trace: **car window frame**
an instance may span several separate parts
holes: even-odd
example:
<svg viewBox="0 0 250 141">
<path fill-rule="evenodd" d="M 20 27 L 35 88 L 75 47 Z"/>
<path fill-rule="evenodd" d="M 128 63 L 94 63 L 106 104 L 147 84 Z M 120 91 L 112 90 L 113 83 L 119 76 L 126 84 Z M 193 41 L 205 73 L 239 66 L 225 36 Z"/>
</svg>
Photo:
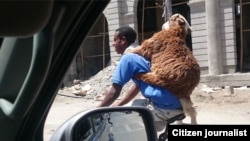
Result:
<svg viewBox="0 0 250 141">
<path fill-rule="evenodd" d="M 86 38 L 89 32 L 92 28 L 94 24 L 98 19 L 107 5 L 111 0 L 101 0 L 103 1 L 94 0 L 88 1 L 90 0 L 82 1 L 78 0 L 73 2 L 75 6 L 79 6 L 79 8 L 74 9 L 71 2 L 73 1 L 50 0 L 54 2 L 53 7 L 53 11 L 50 19 L 47 24 L 43 30 L 36 33 L 33 35 L 42 34 L 45 29 L 51 31 L 52 35 L 49 39 L 51 39 L 53 43 L 53 52 L 51 55 L 51 59 L 49 67 L 46 75 L 40 75 L 45 77 L 44 78 L 43 82 L 38 85 L 39 89 L 34 97 L 32 92 L 29 97 L 25 97 L 33 102 L 26 106 L 29 108 L 23 115 L 16 118 L 6 116 L 3 113 L 0 119 L 7 121 L 8 128 L 4 126 L 1 127 L 0 130 L 1 139 L 10 141 L 19 140 L 32 141 L 30 140 L 43 141 L 43 134 L 44 126 L 48 113 L 55 98 L 59 89 L 61 82 L 69 67 L 75 55 Z M 62 13 L 54 13 L 55 9 L 60 10 L 64 10 L 64 8 L 70 10 L 74 13 L 67 18 L 72 18 L 72 20 L 68 21 L 65 19 L 59 22 L 65 23 L 66 22 L 70 22 L 68 25 L 60 24 L 65 26 L 58 29 L 55 33 L 57 22 L 53 19 Z M 15 107 L 18 112 L 18 108 L 27 108 L 17 105 L 20 107 Z M 69 16 L 67 11 L 64 16 Z M 12 38 L 19 38 L 19 36 L 17 37 L 13 36 Z M 34 82 L 37 79 L 32 78 Z M 62 30 L 64 32 L 57 32 Z M 58 9 L 58 6 L 60 7 L 62 8 Z M 8 124 L 8 122 L 12 124 Z"/>
</svg>

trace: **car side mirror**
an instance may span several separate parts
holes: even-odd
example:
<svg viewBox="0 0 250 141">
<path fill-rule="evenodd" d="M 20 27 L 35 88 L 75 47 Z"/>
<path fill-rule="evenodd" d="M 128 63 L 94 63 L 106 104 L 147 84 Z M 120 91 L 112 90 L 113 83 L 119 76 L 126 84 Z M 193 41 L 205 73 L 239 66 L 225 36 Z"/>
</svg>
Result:
<svg viewBox="0 0 250 141">
<path fill-rule="evenodd" d="M 156 131 L 154 125 L 152 113 L 148 109 L 144 107 L 102 107 L 90 110 L 81 112 L 72 117 L 68 120 L 62 125 L 58 128 L 49 141 L 59 141 L 57 140 L 64 141 L 97 141 L 95 140 L 104 141 L 125 141 L 132 140 L 155 141 L 157 140 Z"/>
</svg>

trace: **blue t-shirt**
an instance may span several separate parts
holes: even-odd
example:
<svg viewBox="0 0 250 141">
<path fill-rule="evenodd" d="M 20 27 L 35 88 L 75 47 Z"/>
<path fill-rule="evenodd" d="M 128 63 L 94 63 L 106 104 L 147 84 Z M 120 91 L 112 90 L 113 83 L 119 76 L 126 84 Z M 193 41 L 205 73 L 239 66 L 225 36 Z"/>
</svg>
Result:
<svg viewBox="0 0 250 141">
<path fill-rule="evenodd" d="M 122 56 L 118 65 L 113 75 L 112 80 L 113 83 L 123 86 L 131 79 L 138 85 L 143 96 L 150 99 L 153 103 L 155 105 L 160 108 L 165 109 L 181 109 L 181 105 L 179 99 L 169 91 L 162 87 L 154 86 L 137 79 L 133 78 L 134 75 L 138 73 L 149 72 L 150 70 L 150 61 L 147 60 L 143 57 L 137 54 L 131 53 L 127 53 Z"/>
</svg>

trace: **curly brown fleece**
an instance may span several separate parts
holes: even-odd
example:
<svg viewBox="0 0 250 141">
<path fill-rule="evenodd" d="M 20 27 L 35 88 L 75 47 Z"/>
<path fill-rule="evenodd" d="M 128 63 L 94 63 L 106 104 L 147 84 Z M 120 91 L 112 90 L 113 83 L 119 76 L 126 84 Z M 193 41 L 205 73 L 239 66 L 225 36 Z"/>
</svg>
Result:
<svg viewBox="0 0 250 141">
<path fill-rule="evenodd" d="M 196 59 L 190 50 L 187 46 L 185 41 L 187 34 L 186 26 L 182 19 L 178 15 L 170 20 L 170 28 L 160 31 L 156 33 L 150 38 L 144 41 L 141 46 L 134 49 L 131 52 L 139 54 L 151 60 L 151 72 L 138 74 L 135 75 L 136 78 L 153 85 L 161 86 L 172 92 L 174 94 L 180 99 L 184 112 L 191 117 L 191 123 L 196 124 L 196 111 L 191 100 L 190 96 L 195 88 L 198 84 L 200 80 L 200 67 Z"/>
<path fill-rule="evenodd" d="M 147 73 L 137 74 L 136 77 L 137 78 L 151 84 L 164 87 L 173 93 L 180 98 L 190 96 L 195 87 L 197 86 L 200 80 L 200 67 L 192 53 L 186 44 L 185 39 L 179 37 L 183 29 L 179 26 L 174 26 L 167 30 L 163 30 L 159 32 L 154 34 L 152 38 L 144 41 L 141 46 L 133 50 L 132 52 L 140 54 L 145 57 L 151 60 L 151 72 Z"/>
</svg>

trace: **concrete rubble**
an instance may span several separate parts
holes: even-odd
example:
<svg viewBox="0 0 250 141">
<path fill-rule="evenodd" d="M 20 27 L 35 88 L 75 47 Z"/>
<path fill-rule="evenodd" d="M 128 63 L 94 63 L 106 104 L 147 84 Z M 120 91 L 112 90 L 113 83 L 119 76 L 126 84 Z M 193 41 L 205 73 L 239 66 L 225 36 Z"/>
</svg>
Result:
<svg viewBox="0 0 250 141">
<path fill-rule="evenodd" d="M 111 83 L 112 75 L 117 65 L 117 63 L 113 63 L 100 71 L 95 75 L 91 77 L 87 80 L 81 81 L 83 80 L 75 80 L 72 82 L 72 86 L 68 87 L 64 87 L 63 89 L 59 90 L 59 94 L 68 96 L 73 97 L 83 97 L 87 99 L 93 99 L 96 101 L 101 101 L 103 98 L 105 94 L 109 89 L 111 85 Z M 202 83 L 200 83 L 193 92 L 204 92 L 208 94 L 220 92 L 218 91 L 225 91 L 225 93 L 228 90 L 222 87 L 210 87 Z M 132 86 L 133 82 L 130 80 L 123 88 L 120 97 L 117 99 L 121 99 L 126 93 L 130 88 Z M 245 86 L 246 87 L 237 87 L 233 88 L 234 90 L 243 89 L 249 90 L 249 88 Z"/>
<path fill-rule="evenodd" d="M 93 99 L 97 101 L 102 100 L 102 99 L 107 91 L 108 91 L 112 83 L 111 84 L 112 75 L 117 65 L 114 63 L 113 63 L 97 73 L 97 74 L 91 77 L 87 80 L 81 81 L 83 80 L 75 80 L 72 82 L 72 86 L 68 87 L 64 87 L 63 89 L 59 90 L 59 94 L 69 95 L 74 96 L 80 97 L 84 97 L 88 99 Z M 129 90 L 133 83 L 134 82 L 130 81 L 123 87 L 120 97 L 120 98 Z"/>
</svg>

